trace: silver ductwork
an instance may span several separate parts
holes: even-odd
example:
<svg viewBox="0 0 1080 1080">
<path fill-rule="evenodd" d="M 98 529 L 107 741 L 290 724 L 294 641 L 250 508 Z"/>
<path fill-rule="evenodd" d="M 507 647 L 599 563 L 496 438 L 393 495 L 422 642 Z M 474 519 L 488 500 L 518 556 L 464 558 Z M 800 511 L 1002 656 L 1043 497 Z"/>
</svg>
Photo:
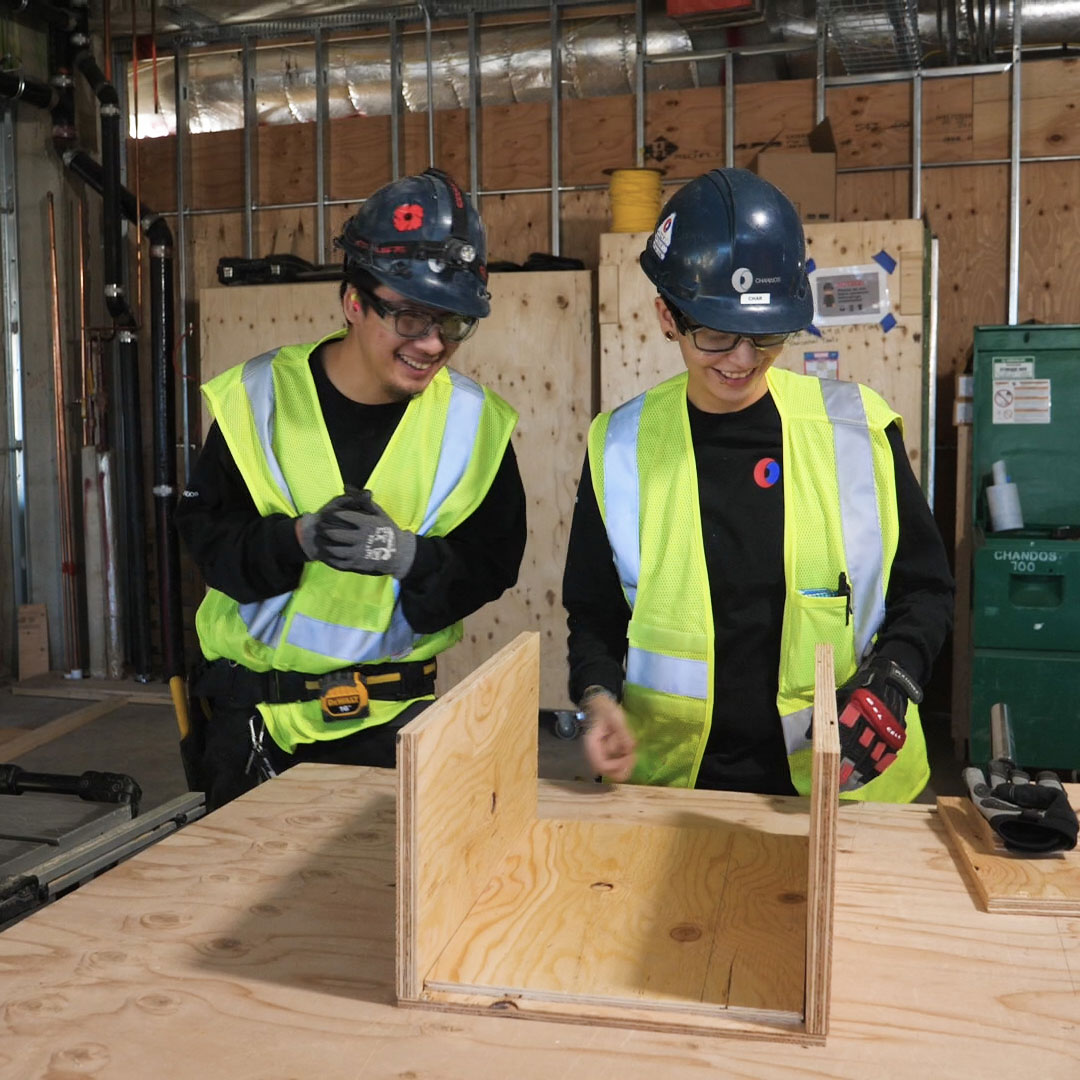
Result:
<svg viewBox="0 0 1080 1080">
<path fill-rule="evenodd" d="M 633 93 L 634 82 L 635 30 L 633 17 L 612 17 L 564 22 L 561 29 L 560 74 L 564 98 L 581 98 Z M 481 106 L 550 101 L 551 33 L 548 23 L 483 27 L 476 33 Z M 334 39 L 326 45 L 330 118 L 391 113 L 391 70 L 389 35 L 348 40 Z M 272 125 L 316 120 L 315 44 L 271 44 L 256 49 L 255 94 L 257 122 Z M 229 51 L 191 54 L 188 59 L 188 114 L 192 133 L 243 128 L 242 57 L 238 48 Z M 432 33 L 433 103 L 436 110 L 468 107 L 469 51 L 467 31 L 455 30 Z M 138 90 L 140 136 L 166 135 L 175 130 L 173 58 L 164 56 L 157 63 L 159 108 L 154 107 L 151 63 L 140 63 Z M 403 107 L 410 112 L 428 111 L 427 47 L 424 33 L 403 34 L 401 74 Z M 647 53 L 689 52 L 692 47 L 687 31 L 671 20 L 659 16 L 647 22 Z M 658 65 L 647 70 L 648 90 L 675 90 L 697 85 L 692 63 Z"/>
<path fill-rule="evenodd" d="M 896 0 L 874 3 L 829 1 L 834 24 L 827 63 L 830 75 L 978 63 L 1009 53 L 1015 4 L 983 0 L 924 0 L 907 8 Z M 765 0 L 760 21 L 731 30 L 727 24 L 699 16 L 685 26 L 660 14 L 647 18 L 647 53 L 654 56 L 769 43 L 808 45 L 807 52 L 742 58 L 734 66 L 737 82 L 814 77 L 816 70 L 817 5 L 799 0 Z M 632 15 L 562 20 L 560 70 L 563 98 L 584 98 L 634 92 L 635 28 Z M 521 25 L 480 25 L 476 35 L 480 104 L 487 106 L 550 100 L 551 36 L 547 21 Z M 327 44 L 329 117 L 391 114 L 390 36 L 334 37 Z M 255 98 L 258 123 L 314 122 L 316 117 L 315 44 L 283 44 L 270 40 L 255 49 Z M 240 49 L 226 51 L 191 52 L 188 59 L 188 111 L 192 133 L 243 128 L 243 73 Z M 466 30 L 435 31 L 432 35 L 433 108 L 468 107 L 469 40 Z M 1080 40 L 1080 0 L 1026 0 L 1022 8 L 1024 46 L 1047 47 Z M 140 63 L 138 90 L 139 132 L 142 136 L 165 135 L 175 130 L 173 62 L 170 56 L 157 62 L 158 108 L 154 102 L 151 63 Z M 428 110 L 427 45 L 422 31 L 402 34 L 402 108 L 416 113 Z M 717 83 L 723 64 L 715 61 L 696 62 L 646 66 L 646 90 L 676 90 Z"/>
</svg>

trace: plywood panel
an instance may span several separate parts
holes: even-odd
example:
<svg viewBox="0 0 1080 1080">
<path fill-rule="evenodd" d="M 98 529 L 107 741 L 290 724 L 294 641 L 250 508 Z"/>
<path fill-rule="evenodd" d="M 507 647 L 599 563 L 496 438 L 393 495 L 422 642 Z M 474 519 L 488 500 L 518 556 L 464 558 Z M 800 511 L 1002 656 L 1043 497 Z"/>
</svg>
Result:
<svg viewBox="0 0 1080 1080">
<path fill-rule="evenodd" d="M 509 195 L 485 196 L 481 199 L 480 213 L 487 231 L 489 264 L 503 260 L 522 265 L 531 253 L 550 251 L 550 196 L 546 193 L 526 193 Z"/>
<path fill-rule="evenodd" d="M 569 995 L 584 1005 L 623 1001 L 645 1007 L 706 1005 L 787 1012 L 793 1022 L 802 1016 L 805 938 L 806 841 L 796 836 L 774 836 L 730 826 L 703 826 L 688 815 L 685 827 L 540 820 L 520 838 L 427 977 L 432 990 L 459 989 L 535 998 Z"/>
<path fill-rule="evenodd" d="M 365 198 L 392 179 L 391 124 L 389 116 L 353 117 L 332 120 L 329 126 L 329 151 L 327 161 L 328 192 L 331 199 Z"/>
<path fill-rule="evenodd" d="M 536 634 L 523 634 L 400 731 L 398 744 L 397 863 L 397 990 L 399 998 L 414 999 L 420 994 L 424 978 L 517 837 L 536 819 L 537 779 L 539 640 Z"/>
<path fill-rule="evenodd" d="M 877 221 L 904 218 L 909 215 L 911 207 L 911 169 L 899 168 L 873 172 L 838 174 L 836 180 L 836 219 L 843 222 L 860 221 Z"/>
<path fill-rule="evenodd" d="M 1020 321 L 1031 319 L 1046 323 L 1069 323 L 1077 321 L 1080 304 L 1080 175 L 1080 161 L 1026 164 L 1021 169 L 1021 254 L 1018 316 Z"/>
<path fill-rule="evenodd" d="M 808 252 L 819 268 L 866 264 L 881 250 L 891 255 L 898 265 L 889 277 L 891 313 L 897 324 L 888 332 L 875 325 L 822 327 L 820 336 L 801 334 L 792 339 L 777 363 L 793 370 L 804 371 L 805 354 L 824 350 L 838 352 L 838 378 L 861 381 L 881 393 L 905 419 L 905 443 L 917 476 L 920 472 L 923 452 L 923 334 L 921 297 L 912 297 L 908 288 L 902 310 L 901 278 L 922 280 L 923 227 L 919 221 L 903 220 L 859 223 L 823 223 L 806 226 Z M 677 344 L 663 339 L 654 311 L 655 289 L 636 263 L 647 238 L 647 234 L 605 234 L 602 238 L 601 265 L 618 269 L 618 322 L 601 322 L 601 408 L 607 410 L 684 369 Z M 606 270 L 609 289 L 612 275 Z"/>
<path fill-rule="evenodd" d="M 769 146 L 791 149 L 806 149 L 808 134 L 814 126 L 815 97 L 813 80 L 802 79 L 767 83 L 737 84 L 735 88 L 735 166 L 749 167 L 754 155 Z M 691 177 L 704 169 L 684 174 Z M 715 164 L 724 165 L 723 158 Z"/>
<path fill-rule="evenodd" d="M 1008 216 L 1007 211 L 1008 174 L 1005 165 L 928 169 L 923 178 L 925 214 L 930 230 L 940 238 L 939 339 L 938 371 L 942 386 L 950 399 L 953 376 L 964 370 L 971 353 L 974 325 L 1004 323 L 1006 315 L 1007 249 Z"/>
<path fill-rule="evenodd" d="M 974 891 L 982 909 L 987 912 L 1080 917 L 1080 851 L 1075 849 L 1050 857 L 1028 858 L 1009 852 L 968 798 L 938 797 L 937 810 L 947 829 L 955 858 L 963 875 Z M 1080 807 L 1080 787 L 1069 785 L 1067 789 L 1073 809 Z"/>
<path fill-rule="evenodd" d="M 188 179 L 190 183 L 187 206 L 198 209 L 240 209 L 244 203 L 244 133 L 240 130 L 201 133 L 190 138 L 189 151 L 190 155 Z"/>
<path fill-rule="evenodd" d="M 521 631 L 535 630 L 541 634 L 541 701 L 545 708 L 568 708 L 565 614 L 561 604 L 561 577 L 588 426 L 591 416 L 593 344 L 593 275 L 585 270 L 492 275 L 492 317 L 454 357 L 455 366 L 503 395 L 521 414 L 513 440 L 526 493 L 529 536 L 518 584 L 466 621 L 466 639 L 440 658 L 440 687 L 452 685 Z"/>
<path fill-rule="evenodd" d="M 504 396 L 521 414 L 513 442 L 527 498 L 529 537 L 517 586 L 466 620 L 465 639 L 440 657 L 439 687 L 445 691 L 524 629 L 541 633 L 542 665 L 541 698 L 546 708 L 568 707 L 564 611 L 561 606 L 561 579 L 570 522 L 591 411 L 593 339 L 592 274 L 585 271 L 492 274 L 492 314 L 454 357 L 454 366 Z M 336 281 L 304 284 L 209 288 L 200 293 L 201 376 L 203 381 L 252 356 L 285 344 L 315 340 L 343 326 Z M 203 409 L 203 431 L 208 430 L 209 416 Z"/>
</svg>

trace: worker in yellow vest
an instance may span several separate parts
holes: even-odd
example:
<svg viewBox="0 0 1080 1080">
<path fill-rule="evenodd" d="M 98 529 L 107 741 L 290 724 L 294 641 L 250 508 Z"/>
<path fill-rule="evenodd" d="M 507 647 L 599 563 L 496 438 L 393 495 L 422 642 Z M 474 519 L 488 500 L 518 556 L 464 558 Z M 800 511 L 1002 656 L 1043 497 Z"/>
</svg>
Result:
<svg viewBox="0 0 1080 1080">
<path fill-rule="evenodd" d="M 904 451 L 901 420 L 875 392 L 859 384 L 796 374 L 773 366 L 791 335 L 812 323 L 814 308 L 806 268 L 803 230 L 794 207 L 776 187 L 744 170 L 720 168 L 689 182 L 667 202 L 639 260 L 655 287 L 659 332 L 678 350 L 687 370 L 593 421 L 573 519 L 562 591 L 569 627 L 570 691 L 585 717 L 584 749 L 590 769 L 615 781 L 801 795 L 810 787 L 810 729 L 816 642 L 833 645 L 841 715 L 841 797 L 896 802 L 914 800 L 929 779 L 928 761 L 916 703 L 951 625 L 954 587 L 940 535 Z"/>
<path fill-rule="evenodd" d="M 515 583 L 526 540 L 525 498 L 510 438 L 518 416 L 500 397 L 446 365 L 490 309 L 483 224 L 453 179 L 431 169 L 380 188 L 348 222 L 336 243 L 345 255 L 341 299 L 345 328 L 315 343 L 277 348 L 226 371 L 202 387 L 215 422 L 177 508 L 176 523 L 209 588 L 195 619 L 204 661 L 192 679 L 194 694 L 211 714 L 182 747 L 190 782 L 204 789 L 212 809 L 301 760 L 394 767 L 396 731 L 433 699 L 437 655 L 462 638 L 462 619 Z"/>
</svg>

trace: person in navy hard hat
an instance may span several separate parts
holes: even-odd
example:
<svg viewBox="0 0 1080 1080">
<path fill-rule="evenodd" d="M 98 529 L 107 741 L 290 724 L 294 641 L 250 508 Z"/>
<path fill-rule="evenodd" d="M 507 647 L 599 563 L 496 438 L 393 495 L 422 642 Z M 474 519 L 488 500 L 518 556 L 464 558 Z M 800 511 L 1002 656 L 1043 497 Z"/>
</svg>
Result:
<svg viewBox="0 0 1080 1080">
<path fill-rule="evenodd" d="M 887 801 L 914 800 L 928 780 L 927 758 L 917 703 L 951 624 L 954 587 L 941 538 L 903 447 L 901 418 L 871 389 L 852 382 L 818 379 L 774 366 L 791 337 L 814 320 L 802 227 L 792 203 L 774 185 L 743 169 L 716 169 L 688 183 L 667 201 L 639 259 L 654 287 L 657 330 L 677 351 L 686 370 L 593 421 L 572 524 L 562 590 L 569 626 L 570 693 L 584 715 L 584 751 L 590 771 L 616 781 L 782 794 L 808 793 L 815 644 L 831 643 L 839 684 L 842 797 Z"/>
<path fill-rule="evenodd" d="M 510 439 L 518 414 L 497 395 L 447 365 L 489 311 L 484 224 L 447 173 L 431 169 L 384 186 L 367 199 L 335 240 L 344 257 L 340 299 L 343 328 L 314 343 L 277 348 L 228 370 L 202 387 L 214 422 L 177 510 L 176 523 L 209 588 L 196 617 L 203 660 L 191 681 L 200 721 L 182 747 L 190 785 L 205 789 L 212 809 L 301 760 L 394 767 L 396 731 L 433 699 L 437 655 L 462 637 L 462 619 L 515 584 L 526 538 L 524 493 Z"/>
</svg>

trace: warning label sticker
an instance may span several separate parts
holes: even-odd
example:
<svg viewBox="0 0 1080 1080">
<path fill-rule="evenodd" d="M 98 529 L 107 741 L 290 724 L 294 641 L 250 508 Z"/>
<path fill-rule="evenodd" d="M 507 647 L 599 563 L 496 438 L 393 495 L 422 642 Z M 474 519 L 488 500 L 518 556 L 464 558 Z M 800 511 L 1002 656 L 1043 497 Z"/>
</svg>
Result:
<svg viewBox="0 0 1080 1080">
<path fill-rule="evenodd" d="M 1040 424 L 1049 423 L 1051 419 L 1051 383 L 1049 379 L 995 379 L 992 384 L 993 424 Z"/>
</svg>

